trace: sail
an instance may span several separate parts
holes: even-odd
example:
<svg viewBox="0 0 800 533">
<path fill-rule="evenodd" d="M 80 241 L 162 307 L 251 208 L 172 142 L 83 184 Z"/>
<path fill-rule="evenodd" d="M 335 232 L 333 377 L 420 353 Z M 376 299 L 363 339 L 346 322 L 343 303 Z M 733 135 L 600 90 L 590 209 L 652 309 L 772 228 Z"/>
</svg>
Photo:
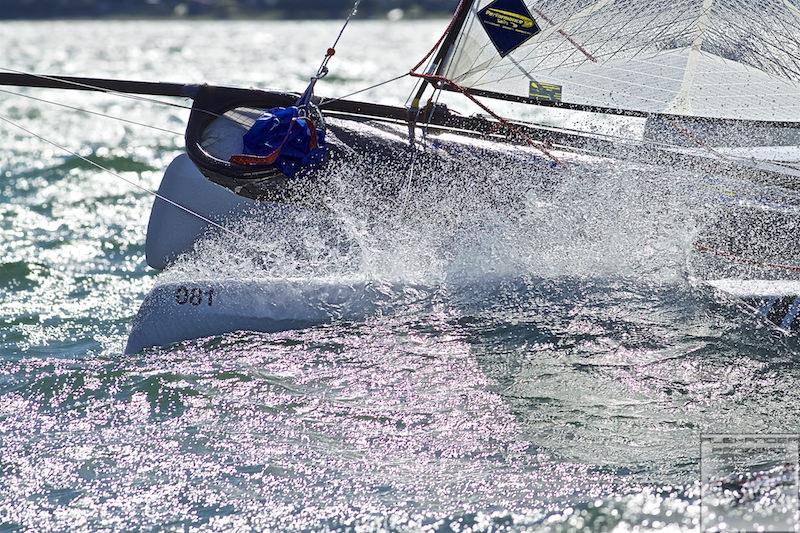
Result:
<svg viewBox="0 0 800 533">
<path fill-rule="evenodd" d="M 635 115 L 666 114 L 695 117 L 778 122 L 800 122 L 800 0 L 675 0 L 657 2 L 642 0 L 474 0 L 451 50 L 439 68 L 439 73 L 475 95 Z"/>
</svg>

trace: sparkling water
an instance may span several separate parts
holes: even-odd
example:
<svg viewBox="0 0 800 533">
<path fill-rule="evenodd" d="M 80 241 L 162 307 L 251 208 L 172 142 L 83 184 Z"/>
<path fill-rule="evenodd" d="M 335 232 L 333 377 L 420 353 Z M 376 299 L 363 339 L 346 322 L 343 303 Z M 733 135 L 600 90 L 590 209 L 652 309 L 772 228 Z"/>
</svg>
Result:
<svg viewBox="0 0 800 533">
<path fill-rule="evenodd" d="M 260 255 L 246 257 L 217 240 L 205 242 L 162 275 L 144 265 L 144 238 L 152 198 L 74 156 L 5 123 L 0 136 L 0 530 L 263 529 L 309 530 L 696 529 L 700 524 L 701 435 L 718 432 L 794 432 L 800 418 L 797 343 L 689 282 L 693 243 L 720 197 L 719 184 L 635 165 L 599 165 L 551 176 L 476 164 L 473 176 L 443 176 L 410 186 L 403 201 L 388 205 L 360 188 L 360 171 L 401 180 L 389 167 L 343 171 L 328 199 L 329 213 L 241 224 Z M 328 22 L 90 22 L 0 23 L 4 68 L 44 73 L 302 90 L 339 27 Z M 162 279 L 288 276 L 367 280 L 383 292 L 385 305 L 360 320 L 268 335 L 239 333 L 125 357 L 122 353 L 129 324 L 145 294 Z M 182 151 L 187 109 L 113 95 L 8 88 L 12 91 L 160 127 L 155 130 L 2 92 L 0 115 L 150 188 L 156 188 L 167 164 Z M 353 23 L 317 93 L 337 97 L 405 72 L 434 44 L 446 21 Z M 402 106 L 414 85 L 404 79 L 358 97 Z M 753 457 L 746 468 L 766 467 Z"/>
</svg>

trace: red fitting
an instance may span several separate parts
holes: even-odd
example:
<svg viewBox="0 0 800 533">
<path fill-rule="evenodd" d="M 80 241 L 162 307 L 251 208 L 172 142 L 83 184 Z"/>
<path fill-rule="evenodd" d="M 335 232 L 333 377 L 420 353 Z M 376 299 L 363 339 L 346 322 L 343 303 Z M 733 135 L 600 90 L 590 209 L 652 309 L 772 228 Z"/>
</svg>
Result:
<svg viewBox="0 0 800 533">
<path fill-rule="evenodd" d="M 334 56 L 336 52 L 334 48 L 328 48 L 327 52 L 327 56 L 330 57 Z"/>
</svg>

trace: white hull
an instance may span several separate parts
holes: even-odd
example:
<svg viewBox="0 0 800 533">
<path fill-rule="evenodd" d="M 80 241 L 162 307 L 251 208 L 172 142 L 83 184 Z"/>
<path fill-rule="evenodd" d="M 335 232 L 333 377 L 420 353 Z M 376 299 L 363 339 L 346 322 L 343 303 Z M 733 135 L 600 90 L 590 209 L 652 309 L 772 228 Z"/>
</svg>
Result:
<svg viewBox="0 0 800 533">
<path fill-rule="evenodd" d="M 386 293 L 378 286 L 360 280 L 260 279 L 188 280 L 157 285 L 146 298 L 134 321 L 125 353 L 135 353 L 148 348 L 168 345 L 183 341 L 220 335 L 237 331 L 249 331 L 271 333 L 323 324 L 338 320 L 363 320 L 380 308 Z M 297 208 L 246 199 L 207 180 L 186 155 L 181 155 L 169 166 L 159 190 L 160 194 L 217 223 L 228 224 L 241 212 L 289 210 Z M 789 333 L 800 329 L 800 281 L 711 280 L 699 282 L 755 311 L 780 330 Z M 148 229 L 146 248 L 148 265 L 161 270 L 182 253 L 189 252 L 208 229 L 208 224 L 158 198 L 154 204 Z"/>
<path fill-rule="evenodd" d="M 173 161 L 167 169 L 158 191 L 160 197 L 170 200 L 216 223 L 224 226 L 243 212 L 272 211 L 290 209 L 285 206 L 263 202 L 257 202 L 235 194 L 231 191 L 208 180 L 199 170 L 187 155 L 182 154 Z M 146 243 L 146 255 L 148 266 L 161 270 L 181 254 L 190 251 L 199 238 L 209 230 L 209 224 L 186 211 L 160 198 L 156 198 L 150 215 Z"/>
<path fill-rule="evenodd" d="M 335 320 L 363 320 L 377 310 L 386 297 L 380 286 L 371 283 L 297 279 L 247 279 L 241 280 L 212 280 L 161 284 L 154 288 L 146 298 L 132 326 L 125 353 L 135 353 L 148 348 L 168 345 L 183 341 L 220 335 L 240 331 L 271 333 L 314 326 L 329 323 Z"/>
<path fill-rule="evenodd" d="M 184 341 L 222 335 L 239 331 L 270 333 L 306 328 L 338 321 L 361 321 L 387 310 L 390 297 L 398 288 L 360 280 L 287 279 L 253 279 L 205 280 L 166 283 L 156 286 L 146 298 L 134 320 L 125 353 L 136 353 L 145 349 L 169 345 Z M 787 334 L 797 331 L 800 326 L 800 281 L 712 280 L 702 284 L 761 315 L 768 323 Z"/>
<path fill-rule="evenodd" d="M 168 345 L 181 341 L 217 335 L 240 330 L 271 332 L 322 323 L 337 317 L 336 313 L 325 313 L 325 302 L 336 302 L 338 294 L 347 294 L 347 288 L 312 282 L 264 279 L 241 281 L 193 281 L 157 285 L 145 299 L 134 321 L 125 352 L 134 353 L 146 348 Z M 210 224 L 164 200 L 168 199 L 220 225 L 227 226 L 236 220 L 242 212 L 250 213 L 284 211 L 295 208 L 247 199 L 209 181 L 197 168 L 186 154 L 179 156 L 169 165 L 158 191 L 160 198 L 155 199 L 149 222 L 146 243 L 147 265 L 162 270 L 181 255 L 191 251 L 198 240 L 211 229 Z"/>
</svg>

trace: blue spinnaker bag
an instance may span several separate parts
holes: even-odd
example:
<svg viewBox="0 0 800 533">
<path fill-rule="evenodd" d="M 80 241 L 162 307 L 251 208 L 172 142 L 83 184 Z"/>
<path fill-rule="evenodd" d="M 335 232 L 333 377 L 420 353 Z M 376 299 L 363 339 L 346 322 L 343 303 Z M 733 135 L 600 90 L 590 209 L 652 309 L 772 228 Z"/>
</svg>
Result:
<svg viewBox="0 0 800 533">
<path fill-rule="evenodd" d="M 272 165 L 288 177 L 293 177 L 302 169 L 321 163 L 327 152 L 324 129 L 318 128 L 309 117 L 301 117 L 299 107 L 292 107 L 271 109 L 260 116 L 243 138 L 244 149 L 242 155 L 233 155 L 230 162 L 243 165 Z"/>
</svg>

